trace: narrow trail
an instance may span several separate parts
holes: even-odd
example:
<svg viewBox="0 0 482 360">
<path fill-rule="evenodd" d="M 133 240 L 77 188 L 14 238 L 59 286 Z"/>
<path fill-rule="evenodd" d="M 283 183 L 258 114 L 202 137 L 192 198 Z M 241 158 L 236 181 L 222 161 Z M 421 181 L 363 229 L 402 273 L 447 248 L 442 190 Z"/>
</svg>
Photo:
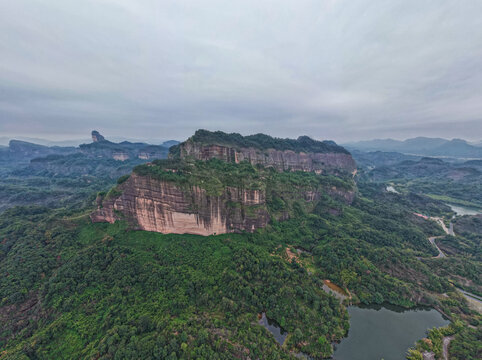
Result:
<svg viewBox="0 0 482 360">
<path fill-rule="evenodd" d="M 443 346 L 442 359 L 445 360 L 449 360 L 449 356 L 448 349 L 449 346 L 451 341 L 453 340 L 454 336 L 447 336 L 443 338 L 442 342 Z M 434 352 L 426 351 L 422 354 L 423 356 L 423 360 L 436 360 Z"/>
<path fill-rule="evenodd" d="M 463 290 L 457 287 L 456 289 L 465 297 L 468 303 L 469 307 L 478 312 L 482 315 L 482 298 L 476 295 Z"/>
<path fill-rule="evenodd" d="M 444 360 L 448 360 L 449 358 L 448 354 L 448 350 L 450 343 L 454 338 L 454 336 L 448 336 L 443 338 L 443 358 Z"/>
</svg>

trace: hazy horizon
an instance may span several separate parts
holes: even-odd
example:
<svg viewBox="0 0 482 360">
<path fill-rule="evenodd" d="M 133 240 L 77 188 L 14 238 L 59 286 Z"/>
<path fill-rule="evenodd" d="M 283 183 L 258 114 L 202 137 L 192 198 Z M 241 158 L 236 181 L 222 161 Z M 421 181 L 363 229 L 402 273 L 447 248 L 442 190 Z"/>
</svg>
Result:
<svg viewBox="0 0 482 360">
<path fill-rule="evenodd" d="M 89 143 L 93 140 L 88 136 L 73 138 L 45 137 L 35 137 L 19 135 L 20 136 L 0 136 L 0 145 L 7 145 L 9 140 L 20 140 L 35 143 L 36 140 L 40 144 L 53 143 L 51 144 L 60 143 L 70 143 L 74 144 Z M 107 140 L 114 142 L 128 141 L 133 142 L 143 142 L 151 144 L 160 144 L 166 141 L 174 140 L 182 142 L 192 135 L 195 134 L 194 133 L 184 138 L 144 138 L 140 138 L 124 136 L 109 136 L 109 134 L 99 131 Z M 339 144 L 347 144 L 359 142 L 381 140 L 381 141 L 388 140 L 403 141 L 415 138 L 415 137 L 405 138 L 397 138 L 393 137 L 389 138 L 372 138 L 348 141 L 345 142 L 334 139 L 317 138 L 313 136 L 305 134 L 298 135 L 300 136 L 305 135 L 317 140 L 332 140 Z M 423 136 L 416 136 L 416 137 L 437 138 L 441 138 L 449 141 L 458 139 L 466 141 L 470 144 L 474 144 L 478 145 L 482 144 L 482 140 L 471 140 L 460 138 L 450 138 Z M 253 135 L 256 133 L 244 133 L 243 136 L 249 135 Z M 296 138 L 299 136 L 289 136 L 283 138 Z M 72 145 L 64 145 L 68 147 Z M 211 131 L 215 131 L 213 128 Z M 266 133 L 268 135 L 272 135 L 267 133 Z"/>
<path fill-rule="evenodd" d="M 185 139 L 200 128 L 245 134 L 264 133 L 274 136 L 295 138 L 302 135 L 344 143 L 353 141 L 385 138 L 404 139 L 420 136 L 481 141 L 482 134 L 482 1 L 410 1 L 352 0 L 261 2 L 248 0 L 227 2 L 214 0 L 204 2 L 137 0 L 87 0 L 81 3 L 68 0 L 17 0 L 0 6 L 0 137 L 35 137 L 57 141 L 88 138 L 91 130 L 97 129 L 108 138 L 159 139 Z"/>
</svg>

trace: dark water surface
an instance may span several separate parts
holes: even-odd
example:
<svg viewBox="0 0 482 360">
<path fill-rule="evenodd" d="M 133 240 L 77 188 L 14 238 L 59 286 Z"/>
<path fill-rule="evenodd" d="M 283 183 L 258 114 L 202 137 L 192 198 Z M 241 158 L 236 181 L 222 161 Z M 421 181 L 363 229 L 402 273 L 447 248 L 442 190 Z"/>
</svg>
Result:
<svg viewBox="0 0 482 360">
<path fill-rule="evenodd" d="M 262 316 L 263 317 L 259 320 L 259 324 L 263 326 L 269 330 L 273 335 L 277 342 L 282 346 L 284 342 L 288 334 L 288 333 L 283 330 L 276 322 L 271 320 L 267 318 L 265 313 L 263 311 Z"/>
<path fill-rule="evenodd" d="M 402 310 L 401 308 L 389 306 L 391 307 L 348 307 L 350 318 L 350 329 L 347 337 L 337 344 L 334 355 L 335 360 L 399 360 L 404 359 L 408 348 L 412 347 L 417 340 L 426 336 L 426 331 L 431 328 L 449 325 L 449 320 L 444 319 L 440 313 L 433 309 Z"/>
</svg>

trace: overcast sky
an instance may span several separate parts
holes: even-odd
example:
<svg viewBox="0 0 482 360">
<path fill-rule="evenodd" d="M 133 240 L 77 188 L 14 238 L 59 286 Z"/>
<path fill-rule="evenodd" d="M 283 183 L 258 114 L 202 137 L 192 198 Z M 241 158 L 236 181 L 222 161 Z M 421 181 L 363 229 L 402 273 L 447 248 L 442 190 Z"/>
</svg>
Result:
<svg viewBox="0 0 482 360">
<path fill-rule="evenodd" d="M 0 136 L 32 136 L 54 139 L 87 138 L 93 128 L 106 135 L 139 138 L 184 139 L 200 128 L 248 134 L 261 132 L 282 137 L 295 137 L 306 134 L 318 139 L 332 139 L 341 142 L 353 140 L 390 137 L 399 139 L 422 135 L 477 140 L 482 139 L 482 1 L 449 0 L 313 0 L 206 0 L 202 1 L 124 0 L 0 0 Z"/>
</svg>

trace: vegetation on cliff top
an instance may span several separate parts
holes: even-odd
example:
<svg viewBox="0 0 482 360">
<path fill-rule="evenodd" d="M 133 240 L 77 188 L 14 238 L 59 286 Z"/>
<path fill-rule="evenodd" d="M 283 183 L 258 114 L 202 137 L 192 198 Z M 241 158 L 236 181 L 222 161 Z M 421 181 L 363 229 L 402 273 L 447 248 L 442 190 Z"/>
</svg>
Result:
<svg viewBox="0 0 482 360">
<path fill-rule="evenodd" d="M 281 150 L 291 150 L 296 152 L 329 153 L 341 153 L 350 154 L 347 150 L 332 141 L 318 141 L 306 136 L 301 136 L 296 139 L 285 139 L 272 137 L 264 134 L 259 134 L 244 136 L 238 133 L 225 133 L 221 131 L 217 131 L 213 132 L 201 129 L 196 131 L 194 135 L 187 140 L 205 145 L 221 145 L 238 148 L 254 148 L 262 150 L 270 149 Z M 170 153 L 173 155 L 179 154 L 179 145 L 170 148 Z"/>
<path fill-rule="evenodd" d="M 265 191 L 270 187 L 284 188 L 320 190 L 332 187 L 342 190 L 354 190 L 355 185 L 352 179 L 339 177 L 331 175 L 318 175 L 311 172 L 291 171 L 279 172 L 272 168 L 251 165 L 247 160 L 240 163 L 229 163 L 216 159 L 211 159 L 207 161 L 197 161 L 189 162 L 177 159 L 157 160 L 149 164 L 138 165 L 133 172 L 142 176 L 149 176 L 159 180 L 173 182 L 182 187 L 198 186 L 206 190 L 207 195 L 220 196 L 227 187 L 252 190 L 261 190 Z"/>
</svg>

